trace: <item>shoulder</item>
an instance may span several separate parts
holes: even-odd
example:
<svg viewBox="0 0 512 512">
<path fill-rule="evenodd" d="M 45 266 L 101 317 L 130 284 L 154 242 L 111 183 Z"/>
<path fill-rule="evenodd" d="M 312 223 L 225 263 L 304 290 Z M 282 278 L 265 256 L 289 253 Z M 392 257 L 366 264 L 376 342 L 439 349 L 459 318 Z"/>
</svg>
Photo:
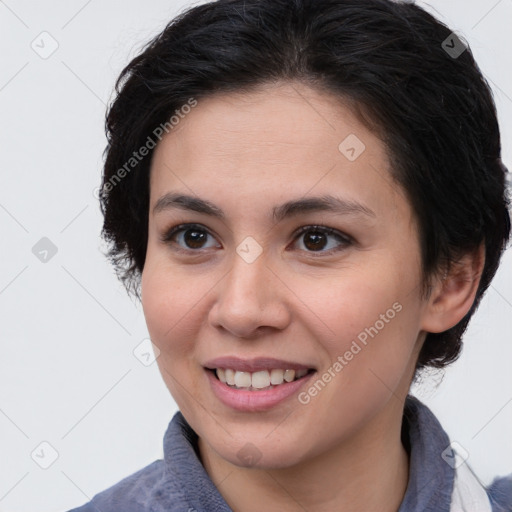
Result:
<svg viewBox="0 0 512 512">
<path fill-rule="evenodd" d="M 493 512 L 512 512 L 512 473 L 506 476 L 496 478 L 487 489 L 488 495 L 492 505 Z"/>
<path fill-rule="evenodd" d="M 111 487 L 94 496 L 92 500 L 80 507 L 71 510 L 68 512 L 96 512 L 100 510 L 103 512 L 110 512 L 122 510 L 125 512 L 137 512 L 149 510 L 152 503 L 161 491 L 165 475 L 164 464 L 163 460 L 157 460 L 142 469 L 120 481 Z"/>
<path fill-rule="evenodd" d="M 410 454 L 410 470 L 408 486 L 399 512 L 417 511 L 464 510 L 475 512 L 489 511 L 496 512 L 512 512 L 512 474 L 496 478 L 488 487 L 483 485 L 466 461 L 457 452 L 457 444 L 451 441 L 436 417 L 428 407 L 417 399 L 409 396 L 406 402 L 404 412 L 404 423 L 405 429 L 403 441 L 408 441 Z"/>
<path fill-rule="evenodd" d="M 157 460 L 93 497 L 89 502 L 67 512 L 182 512 L 192 510 L 228 509 L 219 507 L 223 501 L 215 487 L 204 470 L 194 450 L 196 434 L 186 422 L 181 413 L 177 412 L 169 424 L 163 441 L 164 458 Z M 206 502 L 203 508 L 201 501 Z"/>
</svg>

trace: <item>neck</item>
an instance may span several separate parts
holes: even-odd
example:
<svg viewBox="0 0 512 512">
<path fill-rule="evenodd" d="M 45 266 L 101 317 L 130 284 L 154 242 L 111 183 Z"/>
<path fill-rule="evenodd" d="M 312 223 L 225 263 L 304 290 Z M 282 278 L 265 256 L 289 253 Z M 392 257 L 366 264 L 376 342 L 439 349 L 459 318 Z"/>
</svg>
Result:
<svg viewBox="0 0 512 512">
<path fill-rule="evenodd" d="M 291 467 L 275 469 L 245 468 L 236 466 L 221 458 L 200 438 L 199 449 L 204 467 L 226 501 L 234 512 L 259 512 L 263 510 L 278 510 L 282 512 L 306 510 L 321 512 L 336 510 L 349 510 L 353 512 L 366 512 L 371 509 L 383 512 L 397 512 L 402 501 L 407 487 L 409 467 L 408 455 L 401 441 L 401 426 L 403 405 L 392 397 L 393 404 L 389 404 L 361 431 L 327 452 Z"/>
</svg>

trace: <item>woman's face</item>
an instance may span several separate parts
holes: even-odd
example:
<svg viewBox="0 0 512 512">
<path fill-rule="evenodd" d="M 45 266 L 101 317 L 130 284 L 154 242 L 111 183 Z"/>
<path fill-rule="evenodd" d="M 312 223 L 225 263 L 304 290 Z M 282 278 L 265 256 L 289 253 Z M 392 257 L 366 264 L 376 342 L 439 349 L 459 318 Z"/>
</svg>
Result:
<svg viewBox="0 0 512 512">
<path fill-rule="evenodd" d="M 142 302 L 151 339 L 161 352 L 157 361 L 165 383 L 188 422 L 206 444 L 224 460 L 240 466 L 289 467 L 353 441 L 360 435 L 374 436 L 398 417 L 413 374 L 416 355 L 424 334 L 425 303 L 420 299 L 420 258 L 418 232 L 409 203 L 391 176 L 384 144 L 344 106 L 330 96 L 290 82 L 251 93 L 220 95 L 199 101 L 157 145 L 151 165 L 148 252 L 142 278 Z"/>
</svg>

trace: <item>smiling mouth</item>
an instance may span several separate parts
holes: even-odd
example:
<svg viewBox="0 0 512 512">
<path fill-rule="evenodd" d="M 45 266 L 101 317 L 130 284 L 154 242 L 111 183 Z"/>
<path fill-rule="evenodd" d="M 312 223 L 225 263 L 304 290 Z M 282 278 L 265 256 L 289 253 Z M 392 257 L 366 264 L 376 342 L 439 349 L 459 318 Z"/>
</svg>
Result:
<svg viewBox="0 0 512 512">
<path fill-rule="evenodd" d="M 228 368 L 217 368 L 215 369 L 207 369 L 221 382 L 234 389 L 238 389 L 246 391 L 262 391 L 272 389 L 301 379 L 314 372 L 314 369 L 301 369 L 297 370 L 289 369 L 279 369 L 263 370 L 254 372 L 238 371 Z"/>
</svg>

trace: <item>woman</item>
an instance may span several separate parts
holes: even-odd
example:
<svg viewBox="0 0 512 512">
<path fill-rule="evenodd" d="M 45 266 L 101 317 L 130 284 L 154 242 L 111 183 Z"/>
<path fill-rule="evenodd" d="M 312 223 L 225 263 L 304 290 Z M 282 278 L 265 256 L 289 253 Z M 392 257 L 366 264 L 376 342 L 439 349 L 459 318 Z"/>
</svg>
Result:
<svg viewBox="0 0 512 512">
<path fill-rule="evenodd" d="M 497 479 L 485 490 L 467 464 L 465 450 L 452 442 L 427 407 L 407 394 L 412 381 L 424 367 L 443 368 L 459 356 L 463 332 L 496 271 L 511 230 L 499 131 L 492 96 L 465 42 L 416 5 L 385 0 L 222 0 L 193 8 L 171 22 L 122 72 L 107 120 L 108 145 L 101 194 L 105 239 L 111 243 L 110 257 L 126 287 L 140 297 L 162 376 L 179 408 L 164 438 L 164 457 L 98 495 L 76 511 L 260 511 L 491 511 L 512 510 L 512 476 Z"/>
</svg>

